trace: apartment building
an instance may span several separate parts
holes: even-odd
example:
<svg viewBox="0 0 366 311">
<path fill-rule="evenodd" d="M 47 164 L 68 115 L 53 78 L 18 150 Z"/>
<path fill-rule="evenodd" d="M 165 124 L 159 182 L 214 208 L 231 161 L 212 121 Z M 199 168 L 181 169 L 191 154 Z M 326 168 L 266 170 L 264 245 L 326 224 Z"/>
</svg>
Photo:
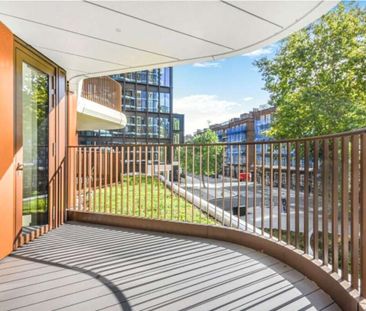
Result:
<svg viewBox="0 0 366 311">
<path fill-rule="evenodd" d="M 269 184 L 271 179 L 270 174 L 273 174 L 273 181 L 274 185 L 278 185 L 278 176 L 279 168 L 281 168 L 281 182 L 283 186 L 286 184 L 286 178 L 291 178 L 291 188 L 294 188 L 296 184 L 296 178 L 299 178 L 300 190 L 304 189 L 305 160 L 303 154 L 296 160 L 296 146 L 291 145 L 288 152 L 286 144 L 282 144 L 280 153 L 269 144 L 260 144 L 260 142 L 267 141 L 271 141 L 272 138 L 268 136 L 267 132 L 270 128 L 273 119 L 274 107 L 266 108 L 254 108 L 251 112 L 241 114 L 239 118 L 234 118 L 228 121 L 218 124 L 211 125 L 210 129 L 216 133 L 220 142 L 234 143 L 243 142 L 258 142 L 254 145 L 239 145 L 235 144 L 226 148 L 225 157 L 225 175 L 229 176 L 231 174 L 236 178 L 240 172 L 246 172 L 247 153 L 248 151 L 248 167 L 253 176 L 255 166 L 257 167 L 256 172 L 256 180 L 261 183 L 263 178 L 265 179 L 265 184 Z M 310 158 L 308 161 L 310 177 L 313 173 L 314 159 Z M 290 165 L 290 173 L 288 177 L 284 168 L 287 168 L 288 160 Z M 309 191 L 313 190 L 313 184 L 309 181 Z M 296 172 L 295 167 L 299 167 L 298 177 L 296 177 Z M 318 162 L 318 167 L 322 164 Z M 264 167 L 264 172 L 261 171 Z"/>
<path fill-rule="evenodd" d="M 216 133 L 220 142 L 234 143 L 251 141 L 254 142 L 258 142 L 270 139 L 266 133 L 269 128 L 272 121 L 272 116 L 275 110 L 275 107 L 265 108 L 254 108 L 252 112 L 241 114 L 239 118 L 234 118 L 223 123 L 210 125 L 210 129 Z M 225 159 L 226 157 L 226 163 L 232 162 L 233 169 L 233 173 L 235 177 L 237 176 L 239 171 L 242 171 L 246 168 L 238 168 L 239 164 L 246 163 L 247 159 L 247 151 L 248 153 L 248 161 L 250 170 L 252 170 L 254 166 L 254 146 L 248 146 L 248 151 L 245 146 L 234 145 L 226 149 Z M 262 161 L 262 145 L 256 145 L 256 161 Z M 265 161 L 269 163 L 269 150 L 268 147 L 265 151 Z M 230 168 L 226 167 L 227 175 Z"/>
<path fill-rule="evenodd" d="M 121 84 L 122 89 L 121 100 L 122 112 L 126 115 L 127 121 L 126 127 L 122 129 L 110 130 L 79 131 L 79 143 L 83 145 L 111 145 L 130 144 L 183 143 L 184 139 L 184 115 L 173 113 L 173 70 L 170 66 L 166 68 L 156 69 L 134 72 L 123 74 L 116 74 L 109 77 Z"/>
</svg>

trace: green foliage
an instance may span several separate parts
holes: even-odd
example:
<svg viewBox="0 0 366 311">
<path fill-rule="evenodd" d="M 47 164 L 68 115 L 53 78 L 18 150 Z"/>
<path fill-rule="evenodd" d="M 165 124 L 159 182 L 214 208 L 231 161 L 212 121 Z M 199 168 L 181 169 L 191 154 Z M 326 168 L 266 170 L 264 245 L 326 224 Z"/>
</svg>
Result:
<svg viewBox="0 0 366 311">
<path fill-rule="evenodd" d="M 276 107 L 276 111 L 272 127 L 268 134 L 276 138 L 295 138 L 340 132 L 366 126 L 366 10 L 360 8 L 354 3 L 340 3 L 337 8 L 324 16 L 317 22 L 304 29 L 293 34 L 283 41 L 273 59 L 264 58 L 255 62 L 261 73 L 265 82 L 265 88 L 270 94 L 270 104 Z"/>
<path fill-rule="evenodd" d="M 45 213 L 47 212 L 48 202 L 48 198 L 39 198 L 35 197 L 35 198 L 24 201 L 23 202 L 23 215 L 25 215 L 37 213 Z"/>
<path fill-rule="evenodd" d="M 201 223 L 216 224 L 215 220 L 194 206 L 183 198 L 174 193 L 162 182 L 158 178 L 154 178 L 145 176 L 141 176 L 141 185 L 140 182 L 140 176 L 136 176 L 135 179 L 132 177 L 124 177 L 123 181 L 111 186 L 104 187 L 101 189 L 96 189 L 95 194 L 91 193 L 89 202 L 88 192 L 86 195 L 88 208 L 95 212 L 134 216 L 149 218 L 191 222 L 196 223 Z"/>
<path fill-rule="evenodd" d="M 24 107 L 25 111 L 23 112 L 35 117 L 38 125 L 44 123 L 48 116 L 48 103 L 49 99 L 48 90 L 48 76 L 44 74 L 40 74 L 36 71 L 26 70 L 23 76 L 24 81 L 23 82 L 23 102 L 27 103 Z"/>
<path fill-rule="evenodd" d="M 187 148 L 187 171 L 190 173 L 194 173 L 197 177 L 202 171 L 202 182 L 205 187 L 204 175 L 208 176 L 216 173 L 216 167 L 219 174 L 220 170 L 223 156 L 223 146 L 209 146 L 209 144 L 219 143 L 218 138 L 216 133 L 209 129 L 204 132 L 200 134 L 194 135 L 192 143 L 198 146 L 194 146 Z M 181 148 L 181 159 L 185 159 L 185 148 Z M 185 165 L 185 161 L 183 161 L 183 172 L 186 168 Z"/>
</svg>

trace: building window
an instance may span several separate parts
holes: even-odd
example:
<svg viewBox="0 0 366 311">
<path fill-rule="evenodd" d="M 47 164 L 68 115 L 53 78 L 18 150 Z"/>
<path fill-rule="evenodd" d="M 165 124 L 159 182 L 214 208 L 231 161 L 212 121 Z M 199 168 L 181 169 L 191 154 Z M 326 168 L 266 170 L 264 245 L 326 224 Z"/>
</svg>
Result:
<svg viewBox="0 0 366 311">
<path fill-rule="evenodd" d="M 271 114 L 267 114 L 265 118 L 266 122 L 267 123 L 271 123 L 272 117 L 272 115 Z"/>
<path fill-rule="evenodd" d="M 148 117 L 148 137 L 151 138 L 157 138 L 159 134 L 159 121 L 158 117 Z"/>
<path fill-rule="evenodd" d="M 170 113 L 170 93 L 160 93 L 160 112 L 165 113 Z"/>
<path fill-rule="evenodd" d="M 112 136 L 116 137 L 114 136 L 120 136 L 122 131 L 121 129 L 115 129 L 117 130 L 112 130 L 109 132 L 113 135 Z"/>
<path fill-rule="evenodd" d="M 111 78 L 118 81 L 122 81 L 126 79 L 125 78 L 123 74 L 114 74 L 116 75 L 112 75 Z"/>
<path fill-rule="evenodd" d="M 161 69 L 160 70 L 160 85 L 162 86 L 169 87 L 170 85 L 170 68 L 163 68 Z"/>
<path fill-rule="evenodd" d="M 148 92 L 148 111 L 151 112 L 158 112 L 158 107 L 159 93 L 157 92 Z"/>
<path fill-rule="evenodd" d="M 127 116 L 127 125 L 135 125 L 135 117 L 133 116 Z"/>
<path fill-rule="evenodd" d="M 125 80 L 127 81 L 134 82 L 136 79 L 136 73 L 127 73 L 125 76 Z"/>
<path fill-rule="evenodd" d="M 136 110 L 139 111 L 146 111 L 147 107 L 147 96 L 146 91 L 143 91 L 139 90 L 137 91 L 136 92 Z"/>
<path fill-rule="evenodd" d="M 136 133 L 136 121 L 135 116 L 127 116 L 127 124 L 125 128 L 125 134 L 130 135 L 135 135 Z"/>
<path fill-rule="evenodd" d="M 100 136 L 103 137 L 111 137 L 112 136 L 110 132 L 111 131 L 105 130 L 100 130 Z"/>
<path fill-rule="evenodd" d="M 97 137 L 99 135 L 99 131 L 97 130 L 93 131 L 81 131 L 80 130 L 79 135 L 82 136 Z"/>
<path fill-rule="evenodd" d="M 180 133 L 173 133 L 173 144 L 179 144 L 180 142 Z"/>
<path fill-rule="evenodd" d="M 136 109 L 135 94 L 134 90 L 132 89 L 126 89 L 124 93 L 123 99 L 124 101 L 124 105 L 125 109 L 129 109 L 134 110 Z"/>
<path fill-rule="evenodd" d="M 162 138 L 169 138 L 170 136 L 170 121 L 168 117 L 161 117 L 160 120 L 160 133 L 159 137 Z"/>
<path fill-rule="evenodd" d="M 139 83 L 147 83 L 147 71 L 138 71 L 140 72 L 136 72 L 136 81 Z"/>
<path fill-rule="evenodd" d="M 159 69 L 154 69 L 149 71 L 148 72 L 148 82 L 149 84 L 158 85 L 159 81 Z"/>
<path fill-rule="evenodd" d="M 146 132 L 146 118 L 143 116 L 137 116 L 136 119 L 136 134 L 139 136 L 145 136 Z"/>
<path fill-rule="evenodd" d="M 178 118 L 173 118 L 173 130 L 175 131 L 179 131 L 181 127 L 180 124 L 180 119 Z"/>
<path fill-rule="evenodd" d="M 271 122 L 271 116 L 269 115 L 262 115 L 260 118 L 260 119 L 255 120 L 254 124 L 255 128 L 255 141 L 260 141 L 267 140 L 270 138 L 266 135 L 266 131 L 269 130 Z"/>
</svg>

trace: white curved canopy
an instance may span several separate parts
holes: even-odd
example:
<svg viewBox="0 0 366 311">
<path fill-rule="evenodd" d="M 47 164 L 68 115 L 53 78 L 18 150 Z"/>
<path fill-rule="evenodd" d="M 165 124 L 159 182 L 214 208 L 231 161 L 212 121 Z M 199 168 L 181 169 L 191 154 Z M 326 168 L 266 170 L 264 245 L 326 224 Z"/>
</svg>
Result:
<svg viewBox="0 0 366 311">
<path fill-rule="evenodd" d="M 77 131 L 90 130 L 97 130 L 102 129 L 106 130 L 119 129 L 126 127 L 127 122 L 126 116 L 123 113 L 99 104 L 89 100 L 82 97 L 78 97 L 77 110 Z"/>
<path fill-rule="evenodd" d="M 144 69 L 168 66 L 185 63 L 212 60 L 249 52 L 286 37 L 291 33 L 309 24 L 330 10 L 339 1 L 103 1 L 99 2 L 89 1 L 27 1 L 23 2 L 8 1 L 0 3 L 0 20 L 4 23 L 18 36 L 56 62 L 67 70 L 69 80 L 75 85 L 83 77 L 107 75 Z"/>
</svg>

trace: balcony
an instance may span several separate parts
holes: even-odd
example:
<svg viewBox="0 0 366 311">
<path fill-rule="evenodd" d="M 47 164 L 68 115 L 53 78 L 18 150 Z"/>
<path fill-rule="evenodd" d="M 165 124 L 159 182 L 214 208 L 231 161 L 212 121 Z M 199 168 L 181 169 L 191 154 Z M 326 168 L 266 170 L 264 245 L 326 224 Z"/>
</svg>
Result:
<svg viewBox="0 0 366 311">
<path fill-rule="evenodd" d="M 79 310 L 91 308 L 154 309 L 235 309 L 244 307 L 265 310 L 270 308 L 332 310 L 355 310 L 363 306 L 363 294 L 366 282 L 364 271 L 366 266 L 364 221 L 365 217 L 366 143 L 366 129 L 346 133 L 296 140 L 203 145 L 126 145 L 109 148 L 72 146 L 67 149 L 67 223 L 43 237 L 28 244 L 28 240 L 1 264 L 4 268 L 0 283 L 4 305 L 31 309 L 68 308 Z M 234 164 L 230 153 L 233 149 L 246 151 L 247 157 Z M 269 150 L 270 163 L 256 160 L 264 150 Z M 238 172 L 250 172 L 253 180 L 238 178 Z M 20 286 L 26 289 L 21 295 L 17 294 Z M 42 284 L 39 289 L 30 285 L 36 283 Z"/>
<path fill-rule="evenodd" d="M 295 309 L 308 308 L 338 310 L 337 303 L 347 310 L 355 309 L 362 300 L 365 260 L 363 248 L 358 247 L 364 243 L 364 205 L 366 129 L 355 132 L 298 140 L 205 145 L 128 145 L 109 148 L 72 146 L 68 148 L 66 171 L 57 178 L 67 180 L 67 223 L 30 244 L 25 237 L 17 251 L 0 263 L 3 269 L 0 279 L 1 302 L 5 309 L 20 308 L 36 309 L 63 308 L 98 308 L 109 307 L 133 309 L 208 308 L 273 307 Z M 239 163 L 233 161 L 233 150 L 245 150 L 248 157 L 240 159 Z M 252 172 L 254 180 L 241 180 L 236 177 L 239 171 Z M 269 150 L 270 163 L 256 160 L 265 150 Z M 40 233 L 32 231 L 32 239 Z M 332 295 L 334 301 L 323 290 Z"/>
<path fill-rule="evenodd" d="M 287 141 L 264 141 L 241 144 L 229 143 L 210 145 L 126 145 L 118 147 L 84 147 L 73 144 L 75 130 L 115 129 L 124 126 L 126 121 L 118 106 L 121 94 L 107 78 L 89 78 L 115 74 L 126 74 L 131 71 L 196 62 L 211 61 L 254 51 L 308 25 L 333 7 L 335 2 L 235 2 L 231 1 L 191 2 L 145 2 L 143 11 L 139 2 L 94 3 L 90 2 L 10 2 L 2 3 L 0 31 L 3 42 L 0 71 L 2 75 L 0 115 L 4 133 L 0 138 L 4 153 L 1 157 L 1 243 L 1 255 L 13 253 L 0 262 L 0 309 L 77 309 L 173 310 L 178 309 L 278 309 L 365 310 L 366 282 L 366 129 L 349 133 Z M 21 120 L 20 109 L 15 109 L 22 90 L 19 69 L 23 59 L 47 72 L 49 84 L 49 152 L 48 217 L 46 225 L 22 230 L 22 149 L 21 132 L 13 120 Z M 70 108 L 73 94 L 78 94 L 78 124 Z M 245 151 L 246 157 L 234 161 L 232 147 Z M 254 178 L 241 180 L 240 172 Z M 231 21 L 217 27 L 217 20 Z M 201 17 L 196 20 L 189 19 L 198 12 Z"/>
<path fill-rule="evenodd" d="M 108 77 L 100 77 L 96 78 L 90 78 L 84 79 L 81 83 L 80 92 L 77 101 L 77 130 L 97 130 L 120 129 L 126 127 L 126 116 L 121 111 L 121 99 L 122 89 L 119 83 Z"/>
</svg>

